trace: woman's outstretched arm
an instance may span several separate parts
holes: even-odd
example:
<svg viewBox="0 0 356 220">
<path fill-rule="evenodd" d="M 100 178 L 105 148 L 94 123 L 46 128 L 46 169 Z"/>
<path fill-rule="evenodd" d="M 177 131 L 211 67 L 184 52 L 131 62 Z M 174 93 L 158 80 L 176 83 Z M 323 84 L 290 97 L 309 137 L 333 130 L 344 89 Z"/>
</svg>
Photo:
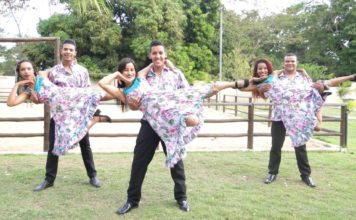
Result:
<svg viewBox="0 0 356 220">
<path fill-rule="evenodd" d="M 333 87 L 337 86 L 346 81 L 355 81 L 356 74 L 353 75 L 338 77 L 331 79 L 327 80 L 327 86 L 329 87 Z"/>
</svg>

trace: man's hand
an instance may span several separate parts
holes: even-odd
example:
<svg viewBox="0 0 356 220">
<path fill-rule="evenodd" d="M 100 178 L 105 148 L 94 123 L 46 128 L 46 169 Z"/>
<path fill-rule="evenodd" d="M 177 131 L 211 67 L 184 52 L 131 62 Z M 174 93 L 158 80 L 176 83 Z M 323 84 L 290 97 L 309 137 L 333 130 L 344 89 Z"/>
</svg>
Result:
<svg viewBox="0 0 356 220">
<path fill-rule="evenodd" d="M 321 95 L 323 93 L 325 89 L 323 84 L 322 81 L 318 81 L 314 83 L 313 83 L 312 87 L 316 89 Z"/>
<path fill-rule="evenodd" d="M 35 91 L 31 90 L 31 93 L 30 98 L 31 102 L 35 103 L 36 104 L 40 103 L 36 93 Z"/>
<path fill-rule="evenodd" d="M 130 109 L 133 110 L 138 110 L 139 106 L 140 108 L 141 102 L 141 98 L 136 97 L 138 98 L 134 99 L 132 99 L 128 100 L 128 103 L 127 103 Z"/>
<path fill-rule="evenodd" d="M 266 92 L 271 88 L 271 85 L 269 84 L 263 84 L 258 90 L 258 91 L 260 94 L 261 95 L 262 95 Z"/>
<path fill-rule="evenodd" d="M 175 67 L 172 62 L 168 59 L 166 57 L 165 62 L 165 64 L 171 71 L 175 69 Z"/>
</svg>

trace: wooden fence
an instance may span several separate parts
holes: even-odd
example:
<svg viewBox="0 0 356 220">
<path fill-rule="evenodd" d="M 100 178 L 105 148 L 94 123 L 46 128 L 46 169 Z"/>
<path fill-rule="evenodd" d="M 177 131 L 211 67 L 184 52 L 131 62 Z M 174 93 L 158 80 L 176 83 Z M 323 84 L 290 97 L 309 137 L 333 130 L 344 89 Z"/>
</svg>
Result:
<svg viewBox="0 0 356 220">
<path fill-rule="evenodd" d="M 270 106 L 270 103 L 257 103 L 251 102 L 243 103 L 229 102 L 222 103 L 212 102 L 209 99 L 204 105 L 210 107 L 215 106 L 215 108 L 221 108 L 226 109 L 229 107 L 234 109 L 243 108 L 247 109 L 245 117 L 239 117 L 224 119 L 206 119 L 204 123 L 218 123 L 247 122 L 248 125 L 246 131 L 242 133 L 209 133 L 199 134 L 199 137 L 220 137 L 224 138 L 243 137 L 247 137 L 247 149 L 253 149 L 254 137 L 269 137 L 271 132 L 254 132 L 254 122 L 271 122 L 267 117 L 263 118 L 258 118 L 255 113 L 256 109 L 260 109 L 262 107 L 267 105 Z M 340 107 L 340 117 L 337 118 L 324 116 L 324 121 L 340 122 L 340 127 L 339 131 L 333 131 L 324 129 L 320 132 L 316 132 L 314 136 L 340 136 L 340 147 L 346 147 L 347 143 L 347 107 L 343 104 L 324 104 L 327 106 Z M 10 118 L 7 118 L 3 116 L 0 116 L 0 122 L 18 122 L 43 121 L 45 117 Z M 98 134 L 92 133 L 90 137 L 136 137 L 138 131 L 131 133 L 104 133 Z M 44 133 L 0 133 L 0 138 L 15 137 L 33 137 L 44 136 Z M 129 119 L 113 119 L 113 123 L 139 123 L 140 119 L 135 118 Z M 44 151 L 48 150 L 44 147 Z"/>
<path fill-rule="evenodd" d="M 60 41 L 59 37 L 48 37 L 28 38 L 1 38 L 0 36 L 0 42 L 3 43 L 21 43 L 42 42 L 46 42 L 52 44 L 54 49 L 53 51 L 54 61 L 57 65 L 60 61 Z M 46 152 L 48 150 L 49 142 L 49 135 L 50 115 L 50 111 L 49 106 L 45 105 L 44 106 L 44 119 L 42 119 L 44 122 L 44 136 L 42 133 L 43 139 L 43 147 Z M 0 100 L 3 101 L 1 98 L 0 96 Z M 7 89 L 9 88 L 4 88 Z"/>
</svg>

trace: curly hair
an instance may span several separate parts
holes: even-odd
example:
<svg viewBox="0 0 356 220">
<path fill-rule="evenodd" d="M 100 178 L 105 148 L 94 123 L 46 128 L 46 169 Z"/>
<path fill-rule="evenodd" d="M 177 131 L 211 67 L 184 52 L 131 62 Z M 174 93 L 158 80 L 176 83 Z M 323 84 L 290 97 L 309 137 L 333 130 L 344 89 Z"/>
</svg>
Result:
<svg viewBox="0 0 356 220">
<path fill-rule="evenodd" d="M 258 66 L 261 62 L 262 63 L 266 64 L 268 72 L 268 76 L 269 75 L 273 72 L 273 67 L 272 63 L 268 60 L 263 58 L 260 58 L 256 60 L 254 64 L 253 73 L 253 77 L 257 77 L 258 78 L 259 76 L 257 72 L 258 70 Z M 257 90 L 257 89 L 252 91 L 252 96 L 255 98 L 261 97 L 261 95 Z"/>
</svg>

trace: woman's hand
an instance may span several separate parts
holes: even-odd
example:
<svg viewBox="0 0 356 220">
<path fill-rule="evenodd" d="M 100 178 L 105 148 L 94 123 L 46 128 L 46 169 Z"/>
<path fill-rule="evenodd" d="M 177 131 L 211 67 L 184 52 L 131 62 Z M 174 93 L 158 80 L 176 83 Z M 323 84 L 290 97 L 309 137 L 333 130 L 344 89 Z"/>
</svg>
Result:
<svg viewBox="0 0 356 220">
<path fill-rule="evenodd" d="M 325 90 L 324 85 L 322 82 L 323 81 L 318 80 L 320 81 L 316 81 L 318 82 L 313 83 L 312 87 L 316 89 L 317 91 L 318 89 L 318 91 L 321 95 L 324 91 Z"/>
<path fill-rule="evenodd" d="M 263 76 L 265 77 L 253 77 L 251 80 L 251 82 L 258 83 L 262 82 L 266 80 L 268 76 Z"/>
</svg>

